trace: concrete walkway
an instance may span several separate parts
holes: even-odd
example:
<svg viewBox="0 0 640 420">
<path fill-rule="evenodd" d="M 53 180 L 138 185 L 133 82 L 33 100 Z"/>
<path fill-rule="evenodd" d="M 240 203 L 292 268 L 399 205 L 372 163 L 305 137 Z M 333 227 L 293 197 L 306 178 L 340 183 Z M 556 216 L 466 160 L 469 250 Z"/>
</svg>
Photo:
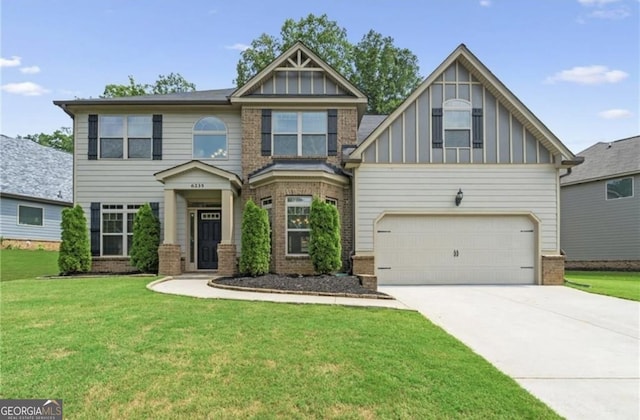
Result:
<svg viewBox="0 0 640 420">
<path fill-rule="evenodd" d="M 229 290 L 207 286 L 208 281 L 216 277 L 212 275 L 194 274 L 186 274 L 175 278 L 169 277 L 152 282 L 146 288 L 161 293 L 180 295 L 202 298 L 210 298 L 273 302 L 284 303 L 300 303 L 357 306 L 364 307 L 379 307 L 408 310 L 412 309 L 397 300 L 341 297 L 292 294 L 269 293 Z"/>
<path fill-rule="evenodd" d="M 592 294 L 561 286 L 408 286 L 400 287 L 382 286 L 379 290 L 394 297 L 408 306 L 413 308 L 463 342 L 560 414 L 569 419 L 640 419 L 640 303 L 621 299 Z"/>
</svg>

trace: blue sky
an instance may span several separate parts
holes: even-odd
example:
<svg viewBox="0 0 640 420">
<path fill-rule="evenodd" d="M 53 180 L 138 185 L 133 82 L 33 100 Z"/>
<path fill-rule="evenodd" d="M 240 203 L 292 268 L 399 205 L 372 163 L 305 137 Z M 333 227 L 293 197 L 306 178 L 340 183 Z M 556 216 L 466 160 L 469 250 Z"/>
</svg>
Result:
<svg viewBox="0 0 640 420">
<path fill-rule="evenodd" d="M 99 97 L 108 83 L 127 83 L 128 74 L 143 83 L 153 83 L 160 74 L 180 73 L 200 89 L 231 88 L 241 49 L 262 33 L 277 35 L 285 18 L 299 19 L 309 14 L 326 14 L 347 30 L 350 41 L 356 43 L 370 28 L 394 39 L 396 46 L 410 49 L 418 56 L 421 76 L 425 77 L 462 42 L 535 114 L 575 153 L 598 141 L 611 141 L 639 134 L 640 51 L 639 0 L 317 0 L 225 1 L 183 0 L 1 0 L 1 134 L 12 136 L 52 131 L 72 124 L 71 119 L 51 102 L 56 99 Z"/>
</svg>

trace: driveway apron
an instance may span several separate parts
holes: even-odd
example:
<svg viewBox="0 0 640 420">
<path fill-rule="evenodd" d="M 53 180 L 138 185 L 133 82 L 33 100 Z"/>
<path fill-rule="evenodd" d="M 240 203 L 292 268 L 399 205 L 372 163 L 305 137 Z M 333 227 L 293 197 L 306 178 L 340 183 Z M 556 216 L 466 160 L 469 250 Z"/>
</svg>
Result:
<svg viewBox="0 0 640 420">
<path fill-rule="evenodd" d="M 413 308 L 460 340 L 503 372 L 516 380 L 519 384 L 567 419 L 640 419 L 640 303 L 616 298 L 591 294 L 561 286 L 380 286 L 379 290 L 392 296 L 408 306 Z"/>
</svg>

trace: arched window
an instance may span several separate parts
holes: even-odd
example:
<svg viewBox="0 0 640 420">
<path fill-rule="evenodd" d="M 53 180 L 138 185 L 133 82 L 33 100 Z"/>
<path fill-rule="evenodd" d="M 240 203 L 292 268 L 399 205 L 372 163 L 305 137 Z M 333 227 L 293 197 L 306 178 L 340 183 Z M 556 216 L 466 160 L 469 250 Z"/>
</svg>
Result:
<svg viewBox="0 0 640 420">
<path fill-rule="evenodd" d="M 451 99 L 443 102 L 444 124 L 444 133 L 445 147 L 458 147 L 467 148 L 471 146 L 472 110 L 471 105 L 468 101 L 459 99 Z"/>
<path fill-rule="evenodd" d="M 195 124 L 193 131 L 193 157 L 201 159 L 225 159 L 228 157 L 227 132 L 224 122 L 218 118 L 214 117 L 204 117 Z"/>
</svg>

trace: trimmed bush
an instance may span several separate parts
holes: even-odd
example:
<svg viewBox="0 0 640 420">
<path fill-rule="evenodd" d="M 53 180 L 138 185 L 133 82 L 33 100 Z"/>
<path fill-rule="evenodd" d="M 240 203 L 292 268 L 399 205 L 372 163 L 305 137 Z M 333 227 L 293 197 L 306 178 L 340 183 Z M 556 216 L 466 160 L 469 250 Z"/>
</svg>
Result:
<svg viewBox="0 0 640 420">
<path fill-rule="evenodd" d="M 241 230 L 242 234 L 241 247 L 241 254 L 239 268 L 241 273 L 256 276 L 264 274 L 269 271 L 270 259 L 270 229 L 269 225 L 268 214 L 266 210 L 257 206 L 250 198 L 246 203 L 244 211 Z"/>
<path fill-rule="evenodd" d="M 314 196 L 310 210 L 310 229 L 309 254 L 316 272 L 323 274 L 328 274 L 336 271 L 340 269 L 342 265 L 341 256 L 341 243 L 339 214 L 336 206 L 327 203 Z"/>
<path fill-rule="evenodd" d="M 132 247 L 130 251 L 131 264 L 142 272 L 157 273 L 159 264 L 158 249 L 160 241 L 160 222 L 154 215 L 150 205 L 147 203 L 139 208 L 134 219 Z"/>
<path fill-rule="evenodd" d="M 62 210 L 61 229 L 61 242 L 59 250 L 58 263 L 58 267 L 61 274 L 65 275 L 89 272 L 91 269 L 91 254 L 87 222 L 83 209 L 78 203 L 73 207 Z"/>
</svg>

